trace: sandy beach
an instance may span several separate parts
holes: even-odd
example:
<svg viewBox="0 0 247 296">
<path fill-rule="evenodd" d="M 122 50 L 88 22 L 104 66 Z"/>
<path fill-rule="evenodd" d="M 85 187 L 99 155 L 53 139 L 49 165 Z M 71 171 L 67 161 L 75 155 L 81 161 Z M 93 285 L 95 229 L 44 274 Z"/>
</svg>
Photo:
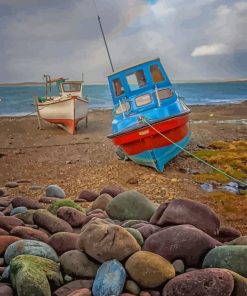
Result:
<svg viewBox="0 0 247 296">
<path fill-rule="evenodd" d="M 84 189 L 99 191 L 107 184 L 116 184 L 128 189 L 135 189 L 144 193 L 147 197 L 160 203 L 169 198 L 184 197 L 200 201 L 215 209 L 226 226 L 233 226 L 242 231 L 243 234 L 247 234 L 247 218 L 245 214 L 247 207 L 244 197 L 232 196 L 230 202 L 232 207 L 240 210 L 232 212 L 223 200 L 218 200 L 209 193 L 202 191 L 199 184 L 195 182 L 190 170 L 196 170 L 204 173 L 208 168 L 182 153 L 168 165 L 163 173 L 158 173 L 154 169 L 140 166 L 130 161 L 120 161 L 115 153 L 115 147 L 106 136 L 111 133 L 111 110 L 94 110 L 89 113 L 89 121 L 88 128 L 85 127 L 85 122 L 81 122 L 78 134 L 73 136 L 56 126 L 43 123 L 44 129 L 39 131 L 36 117 L 14 118 L 0 118 L 0 187 L 3 187 L 6 182 L 12 180 L 25 180 L 29 182 L 20 183 L 18 188 L 8 189 L 11 196 L 25 196 L 36 199 L 44 195 L 44 187 L 50 184 L 59 184 L 66 192 L 68 197 L 73 199 Z M 192 138 L 188 148 L 190 152 L 206 147 L 214 141 L 223 140 L 225 141 L 247 139 L 247 102 L 236 105 L 198 106 L 191 106 L 191 124 Z"/>
</svg>

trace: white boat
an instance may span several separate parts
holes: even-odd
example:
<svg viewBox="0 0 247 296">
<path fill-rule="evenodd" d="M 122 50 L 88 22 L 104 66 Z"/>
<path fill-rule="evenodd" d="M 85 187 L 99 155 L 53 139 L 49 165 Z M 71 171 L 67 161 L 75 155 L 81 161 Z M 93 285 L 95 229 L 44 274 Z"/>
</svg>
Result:
<svg viewBox="0 0 247 296">
<path fill-rule="evenodd" d="M 66 130 L 71 134 L 75 134 L 77 129 L 78 123 L 83 119 L 85 119 L 87 124 L 88 104 L 88 100 L 82 96 L 83 81 L 69 81 L 63 78 L 55 78 L 51 79 L 49 75 L 44 75 L 46 82 L 46 96 L 37 98 L 36 101 L 38 116 L 44 120 L 58 125 Z M 59 89 L 59 96 L 51 96 L 51 84 L 54 83 L 55 81 Z"/>
</svg>

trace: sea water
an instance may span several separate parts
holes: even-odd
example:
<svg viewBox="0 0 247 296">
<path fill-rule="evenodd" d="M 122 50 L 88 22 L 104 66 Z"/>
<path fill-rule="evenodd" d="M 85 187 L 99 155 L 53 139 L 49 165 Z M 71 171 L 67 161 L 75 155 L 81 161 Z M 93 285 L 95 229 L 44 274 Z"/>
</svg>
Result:
<svg viewBox="0 0 247 296">
<path fill-rule="evenodd" d="M 203 105 L 239 103 L 247 99 L 247 82 L 220 82 L 215 83 L 175 83 L 174 86 L 178 94 L 183 97 L 188 105 Z M 0 116 L 23 116 L 35 112 L 35 108 L 33 104 L 33 96 L 45 96 L 45 90 L 44 86 L 0 86 Z M 89 108 L 94 109 L 107 109 L 112 108 L 112 100 L 109 88 L 107 84 L 97 84 L 93 85 L 84 85 L 84 95 L 88 97 L 89 103 Z M 52 94 L 57 94 L 56 86 L 52 86 Z"/>
</svg>

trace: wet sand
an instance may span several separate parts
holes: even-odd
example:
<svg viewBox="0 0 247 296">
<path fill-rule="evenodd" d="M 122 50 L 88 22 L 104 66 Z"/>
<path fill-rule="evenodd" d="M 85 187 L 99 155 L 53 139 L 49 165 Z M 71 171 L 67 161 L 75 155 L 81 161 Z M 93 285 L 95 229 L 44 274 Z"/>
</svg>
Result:
<svg viewBox="0 0 247 296">
<path fill-rule="evenodd" d="M 247 235 L 247 218 L 244 214 L 247 209 L 246 201 L 237 195 L 233 201 L 233 205 L 241 208 L 240 214 L 236 215 L 225 211 L 224 205 L 216 202 L 210 198 L 210 194 L 202 191 L 199 184 L 193 181 L 193 176 L 186 171 L 193 169 L 203 172 L 208 170 L 204 165 L 186 156 L 182 153 L 167 165 L 163 173 L 158 173 L 154 169 L 141 166 L 129 161 L 120 161 L 115 153 L 115 147 L 106 136 L 111 133 L 111 110 L 94 110 L 89 113 L 89 121 L 88 128 L 85 127 L 85 122 L 81 122 L 79 131 L 77 135 L 71 135 L 56 126 L 43 123 L 45 130 L 38 130 L 37 117 L 13 118 L 0 118 L 0 187 L 3 187 L 6 182 L 12 180 L 29 180 L 30 183 L 21 183 L 18 188 L 8 189 L 9 193 L 14 196 L 26 196 L 36 199 L 44 195 L 44 189 L 32 186 L 37 185 L 44 187 L 50 184 L 59 184 L 66 192 L 68 197 L 75 198 L 83 188 L 99 192 L 106 184 L 116 184 L 128 189 L 135 189 L 141 191 L 151 199 L 162 202 L 169 198 L 182 197 L 193 199 L 203 202 L 214 208 L 226 225 L 236 227 Z M 209 106 L 191 106 L 191 124 L 192 138 L 187 150 L 192 152 L 200 147 L 206 147 L 215 140 L 232 140 L 247 139 L 247 102 L 237 105 Z"/>
</svg>

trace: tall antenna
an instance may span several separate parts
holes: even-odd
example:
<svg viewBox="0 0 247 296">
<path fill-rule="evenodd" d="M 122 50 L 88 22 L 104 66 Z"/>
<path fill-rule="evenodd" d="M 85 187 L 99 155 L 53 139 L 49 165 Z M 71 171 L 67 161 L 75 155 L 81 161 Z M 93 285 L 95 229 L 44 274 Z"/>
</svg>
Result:
<svg viewBox="0 0 247 296">
<path fill-rule="evenodd" d="M 113 65 L 109 51 L 107 43 L 105 37 L 103 29 L 100 18 L 99 14 L 95 0 L 92 0 L 94 4 L 97 15 L 98 20 L 101 31 L 105 45 L 108 56 L 112 70 L 114 73 L 114 69 Z"/>
</svg>

